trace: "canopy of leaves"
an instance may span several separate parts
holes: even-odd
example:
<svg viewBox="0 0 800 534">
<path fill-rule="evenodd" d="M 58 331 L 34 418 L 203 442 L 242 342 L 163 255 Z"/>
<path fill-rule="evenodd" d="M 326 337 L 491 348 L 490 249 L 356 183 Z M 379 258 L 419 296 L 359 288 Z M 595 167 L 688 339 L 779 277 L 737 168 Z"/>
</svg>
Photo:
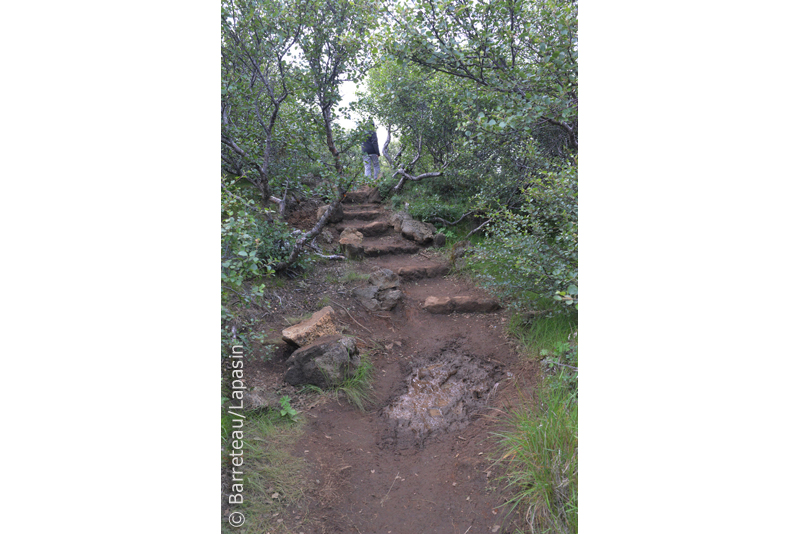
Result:
<svg viewBox="0 0 800 534">
<path fill-rule="evenodd" d="M 394 20 L 393 33 L 385 45 L 393 57 L 471 82 L 462 86 L 464 98 L 475 103 L 476 113 L 470 122 L 469 135 L 507 134 L 541 135 L 543 125 L 556 126 L 569 147 L 577 149 L 577 3 L 566 0 L 431 0 L 424 2 L 400 0 L 392 16 Z M 489 100 L 480 105 L 480 96 L 490 96 Z"/>
<path fill-rule="evenodd" d="M 384 0 L 383 4 L 361 0 L 222 0 L 221 160 L 223 172 L 250 180 L 265 201 L 279 202 L 283 194 L 304 189 L 299 178 L 310 173 L 320 177 L 324 197 L 334 199 L 361 173 L 360 147 L 367 125 L 347 131 L 336 123 L 353 111 L 390 129 L 394 137 L 387 159 L 410 185 L 401 193 L 416 217 L 457 219 L 470 212 L 487 232 L 477 260 L 493 265 L 492 282 L 512 294 L 554 299 L 565 310 L 577 302 L 577 213 L 578 71 L 577 3 L 569 0 Z M 274 262 L 274 254 L 257 260 L 249 254 L 228 264 L 237 272 L 259 271 Z M 342 109 L 342 83 L 363 81 L 366 91 L 351 109 Z M 250 225 L 241 217 L 234 219 L 238 228 Z M 295 249 L 287 262 L 299 258 Z M 392 194 L 386 182 L 380 190 Z"/>
</svg>

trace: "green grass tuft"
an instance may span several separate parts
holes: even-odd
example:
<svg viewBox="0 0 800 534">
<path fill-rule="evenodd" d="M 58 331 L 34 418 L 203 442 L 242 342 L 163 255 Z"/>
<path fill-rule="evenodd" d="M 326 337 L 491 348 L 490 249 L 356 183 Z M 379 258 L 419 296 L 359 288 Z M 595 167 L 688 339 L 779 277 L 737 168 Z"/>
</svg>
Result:
<svg viewBox="0 0 800 534">
<path fill-rule="evenodd" d="M 564 532 L 577 533 L 578 499 L 578 382 L 577 315 L 535 316 L 519 314 L 510 319 L 509 332 L 518 339 L 524 352 L 534 359 L 544 357 L 543 368 L 546 372 L 543 386 L 538 392 L 538 401 L 531 399 L 523 401 L 509 416 L 509 431 L 500 434 L 500 461 L 507 461 L 506 483 L 515 492 L 510 502 L 515 507 L 521 507 L 532 532 Z"/>
<path fill-rule="evenodd" d="M 525 352 L 535 359 L 551 354 L 562 352 L 565 344 L 578 328 L 578 314 L 561 314 L 550 316 L 543 315 L 537 316 L 522 314 L 515 314 L 509 321 L 509 333 L 518 339 Z"/>
<path fill-rule="evenodd" d="M 506 475 L 507 485 L 516 492 L 509 502 L 515 507 L 522 507 L 532 532 L 566 532 L 577 533 L 578 517 L 578 411 L 577 392 L 571 392 L 557 381 L 540 391 L 540 407 L 532 402 L 521 405 L 510 415 L 511 430 L 499 435 L 504 453 L 501 459 L 508 463 L 509 469 Z"/>
<path fill-rule="evenodd" d="M 278 532 L 282 525 L 276 521 L 286 513 L 287 506 L 299 503 L 309 487 L 305 476 L 307 465 L 304 459 L 295 457 L 290 452 L 303 433 L 303 424 L 302 417 L 299 424 L 293 423 L 281 417 L 279 412 L 270 409 L 251 414 L 243 425 L 244 437 L 243 457 L 244 483 L 244 504 L 231 506 L 233 510 L 243 512 L 247 519 L 241 528 L 233 529 L 223 520 L 222 533 L 262 533 L 267 531 Z M 227 457 L 228 466 L 231 458 Z"/>
<path fill-rule="evenodd" d="M 348 270 L 341 278 L 341 282 L 347 283 L 355 281 L 364 281 L 369 278 L 369 274 L 360 273 L 352 270 Z"/>
<path fill-rule="evenodd" d="M 365 352 L 361 354 L 361 361 L 353 376 L 345 380 L 340 386 L 336 388 L 336 394 L 343 393 L 349 402 L 361 411 L 365 411 L 367 406 L 374 401 L 374 391 L 371 384 L 374 368 L 369 353 Z"/>
</svg>

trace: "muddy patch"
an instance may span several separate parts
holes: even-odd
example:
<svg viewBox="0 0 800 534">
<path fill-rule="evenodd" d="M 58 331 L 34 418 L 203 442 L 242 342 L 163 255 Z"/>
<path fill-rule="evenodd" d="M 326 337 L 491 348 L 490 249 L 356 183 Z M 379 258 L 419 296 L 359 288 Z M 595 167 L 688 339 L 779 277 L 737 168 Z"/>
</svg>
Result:
<svg viewBox="0 0 800 534">
<path fill-rule="evenodd" d="M 405 379 L 406 391 L 390 401 L 380 414 L 388 421 L 388 426 L 381 439 L 381 447 L 392 446 L 402 450 L 411 447 L 423 448 L 427 440 L 439 434 L 458 431 L 466 427 L 479 409 L 486 405 L 495 389 L 495 385 L 503 376 L 503 368 L 483 361 L 478 357 L 451 345 L 426 356 L 416 357 L 411 363 L 411 374 Z"/>
</svg>

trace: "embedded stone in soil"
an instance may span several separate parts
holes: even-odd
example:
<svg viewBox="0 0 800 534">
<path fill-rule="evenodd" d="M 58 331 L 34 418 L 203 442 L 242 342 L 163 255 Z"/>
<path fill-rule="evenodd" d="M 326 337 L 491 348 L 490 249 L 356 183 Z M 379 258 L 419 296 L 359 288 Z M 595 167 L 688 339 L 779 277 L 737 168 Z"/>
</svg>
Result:
<svg viewBox="0 0 800 534">
<path fill-rule="evenodd" d="M 427 358 L 419 358 L 412 363 L 412 372 L 406 380 L 407 392 L 391 401 L 381 414 L 389 421 L 389 427 L 382 440 L 382 446 L 389 445 L 402 449 L 414 446 L 422 448 L 428 438 L 440 433 L 461 430 L 468 425 L 472 414 L 487 403 L 495 383 L 503 373 L 502 368 L 481 361 L 475 357 L 449 348 Z"/>
</svg>

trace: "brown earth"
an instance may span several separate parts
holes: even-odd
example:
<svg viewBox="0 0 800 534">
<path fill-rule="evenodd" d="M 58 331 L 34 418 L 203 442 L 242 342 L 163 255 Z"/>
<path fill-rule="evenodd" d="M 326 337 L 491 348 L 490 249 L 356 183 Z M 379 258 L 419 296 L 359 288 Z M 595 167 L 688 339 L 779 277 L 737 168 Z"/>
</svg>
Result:
<svg viewBox="0 0 800 534">
<path fill-rule="evenodd" d="M 412 245 L 387 223 L 390 212 L 378 204 L 344 204 L 345 220 L 328 228 L 372 226 L 363 243 L 366 250 L 379 251 L 361 261 L 331 262 L 315 268 L 313 276 L 299 277 L 269 291 L 274 309 L 264 318 L 263 329 L 277 348 L 270 360 L 252 357 L 245 362 L 246 386 L 267 388 L 290 397 L 293 406 L 302 412 L 308 422 L 293 454 L 307 460 L 313 487 L 302 502 L 282 514 L 281 532 L 312 534 L 345 533 L 373 534 L 474 533 L 509 533 L 524 526 L 524 520 L 505 506 L 510 494 L 504 483 L 495 434 L 506 428 L 506 414 L 521 392 L 528 396 L 538 383 L 539 366 L 517 356 L 515 342 L 506 335 L 507 312 L 430 314 L 421 307 L 428 297 L 491 297 L 465 278 L 449 273 L 449 262 L 436 249 L 413 247 L 414 252 L 397 253 L 399 244 Z M 287 359 L 293 350 L 280 340 L 280 332 L 294 318 L 320 309 L 332 304 L 344 334 L 356 337 L 360 352 L 368 351 L 374 366 L 374 401 L 364 413 L 344 401 L 324 400 L 283 383 Z M 384 267 L 401 275 L 402 301 L 391 311 L 370 312 L 351 295 L 354 288 L 366 285 L 367 281 L 342 281 L 348 269 L 367 274 Z M 327 252 L 334 252 L 335 240 Z"/>
</svg>

